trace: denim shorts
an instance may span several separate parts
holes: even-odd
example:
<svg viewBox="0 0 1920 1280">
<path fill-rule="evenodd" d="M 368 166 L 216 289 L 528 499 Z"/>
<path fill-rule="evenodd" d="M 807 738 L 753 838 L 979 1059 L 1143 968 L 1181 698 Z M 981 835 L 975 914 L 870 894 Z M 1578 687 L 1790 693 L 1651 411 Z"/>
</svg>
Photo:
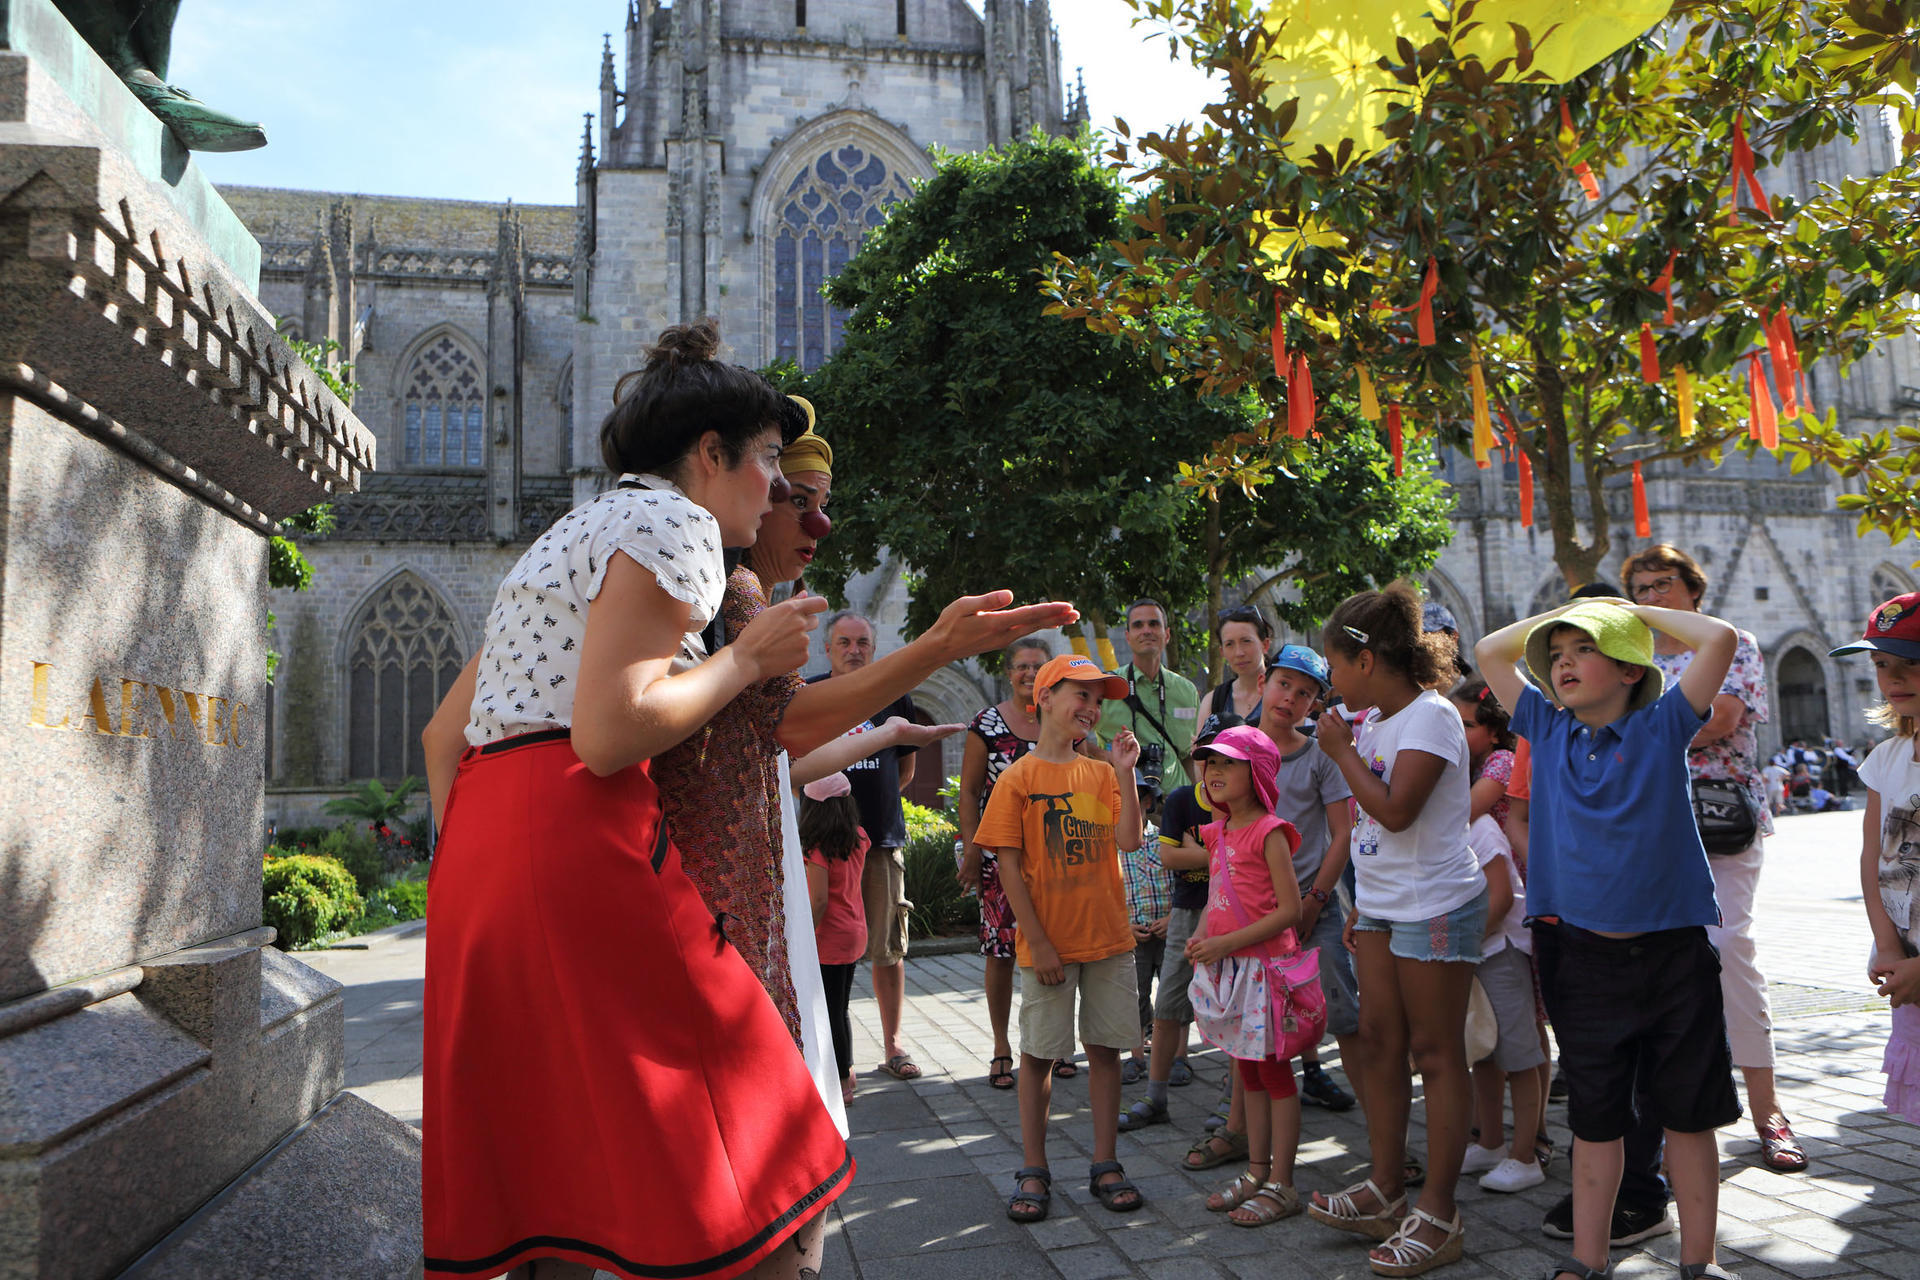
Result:
<svg viewBox="0 0 1920 1280">
<path fill-rule="evenodd" d="M 1482 944 L 1489 904 L 1489 892 L 1483 888 L 1473 899 L 1449 912 L 1426 920 L 1390 921 L 1360 913 L 1355 924 L 1356 931 L 1389 932 L 1389 951 L 1396 957 L 1409 960 L 1478 963 L 1482 957 Z"/>
</svg>

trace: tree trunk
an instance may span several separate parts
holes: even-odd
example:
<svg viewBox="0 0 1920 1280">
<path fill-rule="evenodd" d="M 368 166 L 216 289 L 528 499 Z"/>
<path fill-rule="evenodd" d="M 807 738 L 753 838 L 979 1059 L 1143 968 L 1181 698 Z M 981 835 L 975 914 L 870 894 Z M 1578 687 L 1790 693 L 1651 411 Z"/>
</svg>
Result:
<svg viewBox="0 0 1920 1280">
<path fill-rule="evenodd" d="M 1545 445 L 1539 451 L 1541 482 L 1553 544 L 1553 555 L 1570 591 L 1590 581 L 1606 546 L 1603 540 L 1593 547 L 1582 544 L 1577 533 L 1577 517 L 1574 505 L 1573 452 L 1566 416 L 1566 384 L 1555 353 L 1543 339 L 1537 336 L 1531 341 L 1535 358 L 1534 387 Z M 1604 506 L 1597 515 L 1605 520 Z"/>
<path fill-rule="evenodd" d="M 1217 635 L 1217 619 L 1221 610 L 1227 557 L 1222 534 L 1220 501 L 1216 492 L 1207 498 L 1207 517 L 1205 531 L 1207 580 L 1208 688 L 1221 682 L 1223 663 Z"/>
</svg>

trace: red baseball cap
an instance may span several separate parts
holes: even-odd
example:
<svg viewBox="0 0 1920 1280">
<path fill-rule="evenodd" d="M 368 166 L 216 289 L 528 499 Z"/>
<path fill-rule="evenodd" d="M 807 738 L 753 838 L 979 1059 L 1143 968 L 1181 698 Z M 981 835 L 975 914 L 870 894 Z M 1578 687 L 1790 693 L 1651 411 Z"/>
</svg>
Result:
<svg viewBox="0 0 1920 1280">
<path fill-rule="evenodd" d="M 1034 679 L 1033 696 L 1036 702 L 1042 691 L 1063 680 L 1069 680 L 1099 684 L 1102 697 L 1109 699 L 1124 699 L 1130 693 L 1130 682 L 1123 677 L 1108 674 L 1089 658 L 1081 654 L 1070 653 L 1052 658 L 1041 669 Z"/>
<path fill-rule="evenodd" d="M 1920 660 L 1920 592 L 1909 592 L 1885 602 L 1870 613 L 1862 639 L 1830 651 L 1830 657 L 1866 651 L 1879 651 L 1910 660 Z"/>
</svg>

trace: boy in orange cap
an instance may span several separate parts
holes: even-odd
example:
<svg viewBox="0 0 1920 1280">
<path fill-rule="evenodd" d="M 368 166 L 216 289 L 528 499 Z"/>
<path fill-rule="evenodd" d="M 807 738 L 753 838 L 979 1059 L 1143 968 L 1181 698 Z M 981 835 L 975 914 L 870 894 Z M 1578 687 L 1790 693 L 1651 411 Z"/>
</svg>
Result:
<svg viewBox="0 0 1920 1280">
<path fill-rule="evenodd" d="M 1108 762 L 1077 755 L 1074 742 L 1099 725 L 1103 699 L 1126 697 L 1128 681 L 1105 673 L 1085 656 L 1070 654 L 1051 659 L 1034 679 L 1034 696 L 1040 729 L 1035 747 L 999 777 L 975 835 L 976 844 L 995 850 L 1007 899 L 1017 922 L 1016 955 L 1021 981 L 1019 1102 L 1024 1160 L 1007 1213 L 1017 1223 L 1044 1220 L 1051 1200 L 1045 1142 L 1054 1062 L 1073 1054 L 1076 996 L 1080 1039 L 1087 1053 L 1095 1142 L 1088 1189 L 1110 1210 L 1129 1213 L 1145 1202 L 1115 1158 L 1120 1100 L 1119 1056 L 1139 1035 L 1133 947 L 1117 841 L 1132 849 L 1142 841 L 1142 818 L 1132 774 L 1140 746 L 1129 729 L 1116 734 Z"/>
</svg>

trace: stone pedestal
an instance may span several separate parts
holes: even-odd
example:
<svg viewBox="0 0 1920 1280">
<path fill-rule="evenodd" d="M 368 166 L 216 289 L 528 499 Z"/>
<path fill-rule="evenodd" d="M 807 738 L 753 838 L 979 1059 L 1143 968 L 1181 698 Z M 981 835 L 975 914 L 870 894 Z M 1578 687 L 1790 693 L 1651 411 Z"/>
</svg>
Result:
<svg viewBox="0 0 1920 1280">
<path fill-rule="evenodd" d="M 179 149 L 44 0 L 0 0 L 0 1280 L 138 1275 L 187 1277 L 400 1276 L 419 1272 L 418 1135 L 341 1090 L 344 1022 L 337 985 L 275 949 L 260 922 L 266 671 L 266 538 L 277 520 L 354 487 L 373 459 L 371 435 L 287 347 L 253 294 L 259 250 Z"/>
</svg>

